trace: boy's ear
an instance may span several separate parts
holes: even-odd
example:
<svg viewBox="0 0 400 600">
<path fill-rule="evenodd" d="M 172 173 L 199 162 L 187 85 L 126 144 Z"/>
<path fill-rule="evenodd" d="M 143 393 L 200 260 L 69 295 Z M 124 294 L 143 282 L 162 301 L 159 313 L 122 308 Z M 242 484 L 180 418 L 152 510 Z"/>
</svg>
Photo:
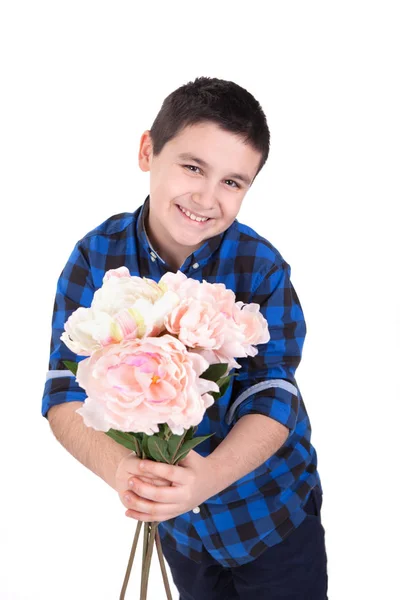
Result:
<svg viewBox="0 0 400 600">
<path fill-rule="evenodd" d="M 139 153 L 138 158 L 139 166 L 141 170 L 145 172 L 150 171 L 153 153 L 152 152 L 152 142 L 149 129 L 142 134 L 140 141 Z"/>
</svg>

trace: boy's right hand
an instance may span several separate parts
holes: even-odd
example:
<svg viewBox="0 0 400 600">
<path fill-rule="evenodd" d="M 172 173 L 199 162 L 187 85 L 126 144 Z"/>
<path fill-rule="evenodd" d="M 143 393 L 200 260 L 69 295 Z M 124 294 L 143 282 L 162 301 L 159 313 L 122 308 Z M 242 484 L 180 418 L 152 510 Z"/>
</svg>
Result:
<svg viewBox="0 0 400 600">
<path fill-rule="evenodd" d="M 132 477 L 137 478 L 146 483 L 150 483 L 156 486 L 169 486 L 172 484 L 169 480 L 155 476 L 150 477 L 142 475 L 139 469 L 139 465 L 142 460 L 133 452 L 123 458 L 118 465 L 115 480 L 115 488 L 123 505 L 127 508 L 131 508 L 124 498 L 125 494 L 128 492 L 133 493 L 133 492 L 129 485 L 129 482 Z"/>
</svg>

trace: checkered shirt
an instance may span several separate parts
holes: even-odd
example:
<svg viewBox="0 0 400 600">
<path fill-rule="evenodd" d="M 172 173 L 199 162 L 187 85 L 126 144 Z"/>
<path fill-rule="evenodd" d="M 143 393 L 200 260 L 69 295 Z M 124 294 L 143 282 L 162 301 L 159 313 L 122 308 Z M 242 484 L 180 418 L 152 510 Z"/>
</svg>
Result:
<svg viewBox="0 0 400 600">
<path fill-rule="evenodd" d="M 277 452 L 257 468 L 207 500 L 197 508 L 159 524 L 160 538 L 179 552 L 197 562 L 201 562 L 203 553 L 208 552 L 224 567 L 240 566 L 256 558 L 266 549 L 280 542 L 302 523 L 306 516 L 303 508 L 313 487 L 322 488 L 318 472 L 316 451 L 310 442 L 311 432 L 310 422 L 295 375 L 300 360 L 306 332 L 306 326 L 300 302 L 290 279 L 291 267 L 270 242 L 236 219 L 226 231 L 206 241 L 181 264 L 180 270 L 189 277 L 214 283 L 223 283 L 235 293 L 237 301 L 258 303 L 263 316 L 267 319 L 270 335 L 268 343 L 259 345 L 257 356 L 238 359 L 241 366 L 224 395 L 207 409 L 195 435 L 215 434 L 195 448 L 204 457 L 212 453 L 241 416 L 253 413 L 266 415 L 287 427 L 290 435 Z M 49 366 L 42 401 L 42 414 L 45 418 L 50 407 L 64 402 L 85 400 L 86 394 L 63 364 L 63 360 L 78 362 L 84 359 L 70 351 L 60 339 L 66 320 L 79 306 L 90 307 L 95 291 L 102 286 L 104 273 L 108 270 L 126 266 L 132 275 L 159 280 L 165 272 L 174 271 L 154 250 L 146 234 L 145 226 L 150 200 L 149 195 L 143 204 L 132 213 L 126 212 L 111 216 L 77 242 L 57 282 L 52 323 Z"/>
</svg>

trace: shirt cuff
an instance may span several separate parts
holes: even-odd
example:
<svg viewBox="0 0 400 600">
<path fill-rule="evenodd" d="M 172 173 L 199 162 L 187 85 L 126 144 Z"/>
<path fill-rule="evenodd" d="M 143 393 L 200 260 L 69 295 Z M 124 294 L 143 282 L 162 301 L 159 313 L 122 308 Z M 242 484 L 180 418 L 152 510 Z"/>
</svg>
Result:
<svg viewBox="0 0 400 600">
<path fill-rule="evenodd" d="M 77 401 L 83 402 L 87 397 L 85 390 L 79 386 L 73 374 L 66 370 L 65 373 L 70 373 L 70 375 L 66 375 L 60 374 L 60 371 L 49 371 L 47 375 L 47 380 L 45 384 L 42 402 L 42 415 L 46 418 L 48 418 L 47 412 L 52 406 L 66 402 Z"/>
<path fill-rule="evenodd" d="M 226 423 L 233 426 L 243 415 L 255 413 L 258 414 L 263 414 L 277 421 L 289 429 L 289 437 L 294 430 L 296 426 L 299 408 L 299 393 L 296 386 L 286 380 L 281 380 L 277 379 L 260 382 L 250 387 L 246 390 L 234 401 L 229 410 L 226 417 Z"/>
</svg>

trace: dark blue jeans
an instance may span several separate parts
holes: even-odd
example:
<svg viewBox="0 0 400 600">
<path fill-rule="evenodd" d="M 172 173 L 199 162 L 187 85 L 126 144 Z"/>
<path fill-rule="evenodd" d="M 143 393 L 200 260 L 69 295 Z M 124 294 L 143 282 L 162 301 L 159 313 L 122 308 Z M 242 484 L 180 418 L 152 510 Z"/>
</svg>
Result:
<svg viewBox="0 0 400 600">
<path fill-rule="evenodd" d="M 319 488 L 311 490 L 305 509 L 307 515 L 304 521 L 281 542 L 263 551 L 261 555 L 250 562 L 235 568 L 226 568 L 219 564 L 207 551 L 204 561 L 199 564 L 189 559 L 166 544 L 162 543 L 163 553 L 170 568 L 174 583 L 180 594 L 179 600 L 327 600 L 327 558 L 325 544 L 325 531 L 321 521 L 322 495 Z"/>
</svg>

